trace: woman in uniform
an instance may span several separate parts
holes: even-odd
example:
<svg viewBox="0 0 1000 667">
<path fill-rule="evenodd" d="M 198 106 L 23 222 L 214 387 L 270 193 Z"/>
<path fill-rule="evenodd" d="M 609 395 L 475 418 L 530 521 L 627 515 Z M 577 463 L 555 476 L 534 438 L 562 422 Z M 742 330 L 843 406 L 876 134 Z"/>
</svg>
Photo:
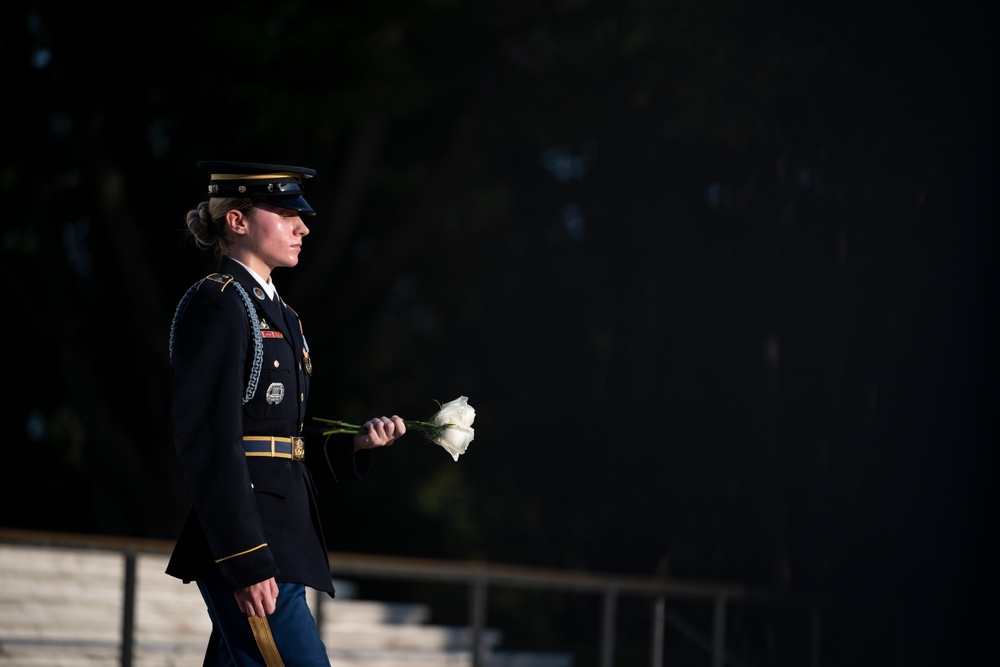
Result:
<svg viewBox="0 0 1000 667">
<path fill-rule="evenodd" d="M 374 449 L 390 445 L 406 431 L 399 416 L 374 418 L 364 423 L 365 433 L 324 439 L 305 421 L 313 365 L 299 316 L 278 296 L 271 274 L 276 267 L 296 267 L 308 228 L 301 218 L 315 214 L 303 196 L 303 182 L 316 172 L 303 167 L 237 162 L 200 162 L 199 166 L 211 173 L 207 199 L 187 214 L 187 229 L 198 245 L 219 255 L 218 271 L 196 282 L 178 304 L 170 332 L 173 436 L 183 483 L 192 506 L 167 567 L 168 574 L 199 586 L 213 624 L 204 666 L 329 666 L 329 659 L 305 600 L 305 587 L 335 594 L 308 461 L 332 472 L 336 480 L 366 477 Z"/>
</svg>

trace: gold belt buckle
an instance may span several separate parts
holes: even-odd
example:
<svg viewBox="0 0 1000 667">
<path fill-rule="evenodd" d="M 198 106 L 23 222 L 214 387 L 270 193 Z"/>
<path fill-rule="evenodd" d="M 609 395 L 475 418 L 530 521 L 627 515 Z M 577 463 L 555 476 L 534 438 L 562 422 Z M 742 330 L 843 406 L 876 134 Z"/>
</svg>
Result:
<svg viewBox="0 0 1000 667">
<path fill-rule="evenodd" d="M 292 460 L 300 461 L 304 459 L 304 454 L 305 450 L 304 439 L 300 437 L 292 437 L 291 442 L 292 450 L 291 454 Z"/>
</svg>

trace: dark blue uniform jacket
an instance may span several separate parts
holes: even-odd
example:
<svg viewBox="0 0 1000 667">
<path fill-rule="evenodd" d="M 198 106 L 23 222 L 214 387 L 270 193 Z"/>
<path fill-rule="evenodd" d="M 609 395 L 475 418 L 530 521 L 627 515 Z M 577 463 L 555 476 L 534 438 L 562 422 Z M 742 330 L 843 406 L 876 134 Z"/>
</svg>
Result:
<svg viewBox="0 0 1000 667">
<path fill-rule="evenodd" d="M 274 305 L 262 292 L 253 276 L 234 260 L 223 258 L 218 273 L 208 277 L 189 295 L 176 316 L 171 340 L 172 414 L 176 450 L 183 482 L 192 506 L 168 564 L 167 573 L 185 581 L 220 578 L 234 590 L 274 577 L 280 582 L 301 583 L 333 594 L 327 551 L 315 498 L 316 489 L 307 462 L 318 470 L 331 469 L 336 479 L 364 478 L 372 461 L 370 449 L 354 454 L 351 436 L 332 436 L 326 444 L 317 429 L 305 425 L 311 370 L 309 352 L 297 315 L 285 305 Z M 244 436 L 306 437 L 305 461 L 245 454 Z M 254 395 L 244 402 L 253 373 L 255 346 L 247 306 L 234 283 L 240 283 L 259 319 L 263 353 Z"/>
</svg>

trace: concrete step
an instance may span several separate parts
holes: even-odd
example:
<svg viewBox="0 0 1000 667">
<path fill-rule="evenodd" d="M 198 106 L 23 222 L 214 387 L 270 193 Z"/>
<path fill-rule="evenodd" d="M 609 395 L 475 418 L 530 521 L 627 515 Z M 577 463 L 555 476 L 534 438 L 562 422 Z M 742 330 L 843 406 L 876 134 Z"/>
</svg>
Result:
<svg viewBox="0 0 1000 667">
<path fill-rule="evenodd" d="M 93 550 L 0 544 L 0 667 L 118 667 L 120 663 L 125 561 L 124 554 Z M 357 588 L 352 582 L 337 581 L 338 598 L 309 591 L 308 601 L 315 614 L 322 606 L 321 636 L 327 645 L 333 667 L 447 667 L 472 665 L 470 629 L 429 624 L 431 610 L 426 605 L 367 601 L 353 598 Z M 166 555 L 142 553 L 136 557 L 136 594 L 133 663 L 134 667 L 200 667 L 211 624 L 197 587 L 165 575 Z M 499 652 L 502 636 L 496 629 L 485 629 L 483 639 L 485 667 L 571 667 L 573 661 L 564 654 Z"/>
<path fill-rule="evenodd" d="M 469 649 L 471 642 L 471 635 L 466 627 L 457 627 L 393 625 L 357 625 L 345 623 L 326 628 L 322 635 L 324 642 L 331 647 L 348 650 L 394 650 L 417 651 L 452 651 Z M 496 630 L 486 630 L 483 639 L 484 647 L 491 650 L 498 647 L 500 636 Z"/>
<path fill-rule="evenodd" d="M 113 644 L 81 641 L 65 642 L 55 647 L 50 643 L 20 643 L 1 641 L 0 646 L 0 665 L 7 667 L 119 667 L 121 663 L 119 646 Z M 332 667 L 443 667 L 471 665 L 471 655 L 467 650 L 448 653 L 416 651 L 374 650 L 353 651 L 346 649 L 330 649 L 329 654 Z M 135 649 L 132 662 L 135 667 L 201 667 L 204 655 L 204 646 L 148 645 L 138 644 Z"/>
</svg>

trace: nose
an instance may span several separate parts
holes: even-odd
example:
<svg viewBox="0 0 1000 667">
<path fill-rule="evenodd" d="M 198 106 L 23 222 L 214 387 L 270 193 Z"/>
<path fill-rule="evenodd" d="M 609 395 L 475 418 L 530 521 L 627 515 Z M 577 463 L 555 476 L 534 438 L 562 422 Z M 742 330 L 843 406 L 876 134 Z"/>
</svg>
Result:
<svg viewBox="0 0 1000 667">
<path fill-rule="evenodd" d="M 301 217 L 298 217 L 298 223 L 296 231 L 298 235 L 303 236 L 308 235 L 310 230 Z"/>
</svg>

